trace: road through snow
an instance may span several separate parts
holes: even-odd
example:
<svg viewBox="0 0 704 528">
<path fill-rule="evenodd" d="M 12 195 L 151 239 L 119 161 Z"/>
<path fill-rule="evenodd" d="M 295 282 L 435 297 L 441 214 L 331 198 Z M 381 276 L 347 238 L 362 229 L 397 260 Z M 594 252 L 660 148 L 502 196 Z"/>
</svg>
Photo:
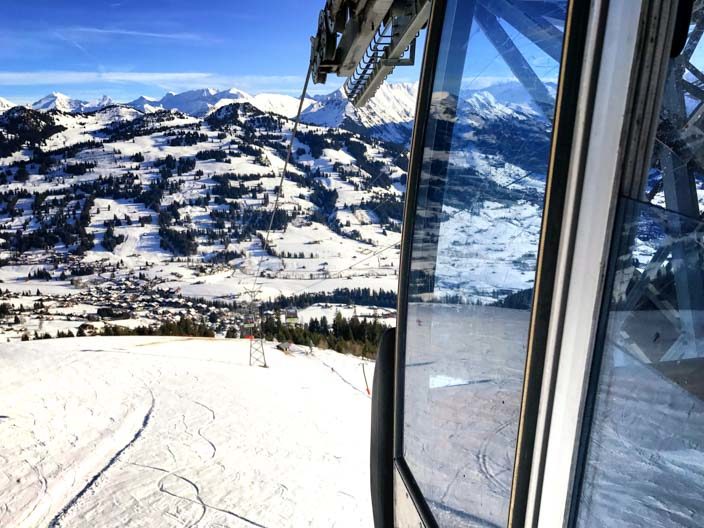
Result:
<svg viewBox="0 0 704 528">
<path fill-rule="evenodd" d="M 269 369 L 248 366 L 248 341 L 175 338 L 111 338 L 99 337 L 30 342 L 3 346 L 0 350 L 0 526 L 25 527 L 249 527 L 363 527 L 372 525 L 368 487 L 368 446 L 370 407 L 359 358 L 318 350 L 312 356 L 282 353 L 268 346 Z M 365 366 L 368 376 L 373 370 L 373 363 Z"/>
</svg>

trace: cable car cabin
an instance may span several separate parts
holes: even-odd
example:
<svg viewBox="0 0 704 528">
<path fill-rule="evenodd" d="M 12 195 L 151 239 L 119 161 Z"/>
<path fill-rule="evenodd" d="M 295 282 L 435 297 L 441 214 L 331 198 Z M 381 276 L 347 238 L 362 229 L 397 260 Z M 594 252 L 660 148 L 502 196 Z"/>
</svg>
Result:
<svg viewBox="0 0 704 528">
<path fill-rule="evenodd" d="M 298 313 L 296 309 L 286 309 L 285 312 L 285 321 L 287 325 L 295 325 L 299 323 Z"/>
<path fill-rule="evenodd" d="M 375 39 L 346 86 L 356 105 L 373 93 L 378 70 L 389 65 L 390 48 L 413 22 L 399 22 L 404 6 L 427 27 L 407 188 L 396 330 L 386 334 L 380 346 L 374 383 L 371 449 L 373 513 L 377 527 L 704 527 L 704 46 L 704 2 L 680 0 L 542 0 L 442 0 L 406 2 L 388 1 L 377 28 L 395 27 L 387 41 Z M 325 72 L 345 72 L 340 58 L 354 55 L 352 23 L 365 28 L 370 2 L 327 2 L 331 21 L 344 3 L 347 26 L 328 26 L 327 52 L 314 55 Z M 336 55 L 329 35 L 341 32 Z"/>
</svg>

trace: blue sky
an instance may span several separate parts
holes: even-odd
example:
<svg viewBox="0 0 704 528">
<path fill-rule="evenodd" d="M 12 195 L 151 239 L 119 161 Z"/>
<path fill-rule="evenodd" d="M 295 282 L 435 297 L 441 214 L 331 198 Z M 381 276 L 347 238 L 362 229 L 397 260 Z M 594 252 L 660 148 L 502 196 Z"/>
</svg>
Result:
<svg viewBox="0 0 704 528">
<path fill-rule="evenodd" d="M 94 100 L 105 94 L 120 102 L 127 102 L 141 95 L 159 98 L 166 92 L 210 87 L 223 89 L 234 87 L 250 93 L 273 92 L 299 96 L 309 58 L 309 40 L 317 25 L 318 13 L 325 0 L 0 0 L 0 95 L 16 103 L 30 103 L 53 91 L 59 91 L 76 98 Z M 473 28 L 465 71 L 465 84 L 478 87 L 514 77 L 479 29 Z M 549 79 L 557 77 L 557 65 L 512 28 L 505 26 L 508 32 L 540 75 Z M 398 68 L 389 81 L 417 81 L 420 69 L 416 66 Z M 327 85 L 310 85 L 310 93 L 328 93 L 340 87 L 342 79 L 330 75 Z M 416 61 L 421 62 L 423 38 Z"/>
<path fill-rule="evenodd" d="M 165 92 L 207 87 L 224 88 L 235 87 L 252 93 L 273 92 L 299 95 L 309 56 L 309 38 L 316 28 L 318 12 L 325 0 L 73 0 L 9 0 L 2 3 L 0 22 L 0 95 L 17 103 L 31 102 L 55 90 L 80 99 L 95 99 L 106 94 L 119 101 L 127 101 L 142 95 L 161 97 Z M 328 92 L 338 88 L 342 81 L 332 76 L 327 85 L 310 87 L 313 93 Z M 417 80 L 418 68 L 407 68 L 393 76 L 397 80 Z"/>
</svg>

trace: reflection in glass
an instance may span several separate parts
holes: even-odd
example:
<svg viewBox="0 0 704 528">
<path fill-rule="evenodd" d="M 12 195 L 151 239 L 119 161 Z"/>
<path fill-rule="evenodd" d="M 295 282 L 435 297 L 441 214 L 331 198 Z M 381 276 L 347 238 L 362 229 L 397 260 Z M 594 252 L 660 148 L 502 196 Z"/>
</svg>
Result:
<svg viewBox="0 0 704 528">
<path fill-rule="evenodd" d="M 624 221 L 618 248 L 605 339 L 601 353 L 602 361 L 579 512 L 579 525 L 619 527 L 665 526 L 704 527 L 704 310 L 704 297 L 699 293 L 695 300 L 680 297 L 681 286 L 704 273 L 702 246 L 704 242 L 704 223 L 654 206 L 623 199 Z"/>
<path fill-rule="evenodd" d="M 681 54 L 669 62 L 667 75 L 654 148 L 653 161 L 641 197 L 644 201 L 696 218 L 703 210 L 699 196 L 704 194 L 704 43 L 702 37 L 704 30 L 704 3 L 695 2 L 688 40 Z"/>
<path fill-rule="evenodd" d="M 404 421 L 404 457 L 440 526 L 503 526 L 507 520 L 532 294 L 540 232 L 566 2 L 534 2 L 449 0 L 438 58 L 418 192 L 409 277 L 406 350 Z"/>
<path fill-rule="evenodd" d="M 590 429 L 578 513 L 578 526 L 635 527 L 704 527 L 704 253 L 704 227 L 700 215 L 704 187 L 704 88 L 704 45 L 700 44 L 704 29 L 704 4 L 696 1 L 688 40 L 680 56 L 670 60 L 651 165 L 641 189 L 633 189 L 642 202 L 621 197 L 622 226 L 610 275 L 613 281 L 604 341 L 595 353 L 601 364 Z"/>
</svg>

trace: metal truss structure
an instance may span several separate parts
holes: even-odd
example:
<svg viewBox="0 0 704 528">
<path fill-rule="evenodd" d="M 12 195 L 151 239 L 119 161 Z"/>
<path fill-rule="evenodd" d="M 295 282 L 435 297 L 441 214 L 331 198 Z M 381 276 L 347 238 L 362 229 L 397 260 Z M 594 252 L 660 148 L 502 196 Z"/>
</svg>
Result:
<svg viewBox="0 0 704 528">
<path fill-rule="evenodd" d="M 343 86 L 349 99 L 357 107 L 364 106 L 375 93 L 395 67 L 414 64 L 416 55 L 416 39 L 421 29 L 427 25 L 430 11 L 430 0 L 329 0 L 320 14 L 317 34 L 312 39 L 312 69 L 314 83 L 325 83 L 329 73 L 348 78 Z M 535 101 L 537 106 L 547 113 L 554 107 L 554 98 L 548 86 L 543 83 L 522 54 L 508 30 L 512 28 L 559 64 L 563 37 L 556 23 L 564 21 L 566 14 L 566 1 L 508 0 L 477 0 L 475 10 L 476 19 L 482 31 Z"/>
</svg>

